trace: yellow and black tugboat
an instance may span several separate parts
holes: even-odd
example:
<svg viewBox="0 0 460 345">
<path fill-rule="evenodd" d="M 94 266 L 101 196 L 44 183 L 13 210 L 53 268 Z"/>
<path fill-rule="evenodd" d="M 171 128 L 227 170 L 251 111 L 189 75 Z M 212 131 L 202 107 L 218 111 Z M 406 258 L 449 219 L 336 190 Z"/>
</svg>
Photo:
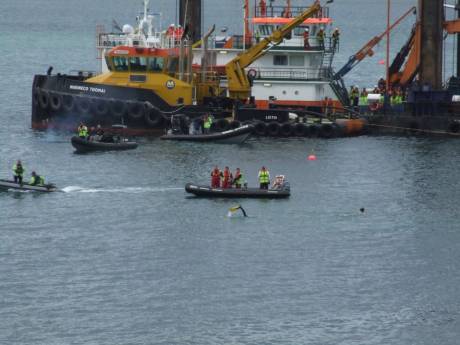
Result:
<svg viewBox="0 0 460 345">
<path fill-rule="evenodd" d="M 110 126 L 115 123 L 123 123 L 133 132 L 142 133 L 162 128 L 170 115 L 179 113 L 194 117 L 211 112 L 217 118 L 231 115 L 231 104 L 227 102 L 226 106 L 210 107 L 208 103 L 219 104 L 226 98 L 218 96 L 221 92 L 218 79 L 209 74 L 200 74 L 199 79 L 187 65 L 189 60 L 185 49 L 175 48 L 145 48 L 125 46 L 117 46 L 108 51 L 105 56 L 109 71 L 96 76 L 80 74 L 76 76 L 60 75 L 35 75 L 33 90 L 33 116 L 32 123 L 34 128 L 63 127 L 73 128 L 78 122 L 83 121 L 90 125 L 100 124 L 104 126 Z"/>
</svg>

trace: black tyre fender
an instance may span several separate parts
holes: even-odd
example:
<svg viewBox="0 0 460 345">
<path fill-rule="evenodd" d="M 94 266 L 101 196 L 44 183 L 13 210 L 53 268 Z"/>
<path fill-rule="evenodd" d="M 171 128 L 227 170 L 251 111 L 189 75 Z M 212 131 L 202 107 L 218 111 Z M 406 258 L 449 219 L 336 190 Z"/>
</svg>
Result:
<svg viewBox="0 0 460 345">
<path fill-rule="evenodd" d="M 39 104 L 42 109 L 47 109 L 49 105 L 50 102 L 49 93 L 48 91 L 41 89 L 39 95 Z"/>
<path fill-rule="evenodd" d="M 280 128 L 281 128 L 279 123 L 272 121 L 274 122 L 270 122 L 267 126 L 267 134 L 270 136 L 278 136 L 280 133 Z"/>
<path fill-rule="evenodd" d="M 121 117 L 125 114 L 126 110 L 126 104 L 124 101 L 116 99 L 112 99 L 109 103 L 110 112 L 116 117 Z"/>
<path fill-rule="evenodd" d="M 335 136 L 335 129 L 333 125 L 334 124 L 322 124 L 320 128 L 320 134 L 319 132 L 320 137 L 325 138 L 331 138 Z"/>
<path fill-rule="evenodd" d="M 301 137 L 303 137 L 308 136 L 307 129 L 307 128 L 304 124 L 300 123 L 296 123 L 293 129 L 293 132 L 294 136 Z"/>
<path fill-rule="evenodd" d="M 108 104 L 106 100 L 101 98 L 94 98 L 91 103 L 93 103 L 91 105 L 93 110 L 96 115 L 102 117 L 108 114 L 109 110 L 109 108 Z"/>
<path fill-rule="evenodd" d="M 258 121 L 254 123 L 254 132 L 256 135 L 263 136 L 267 134 L 267 127 L 266 123 L 261 121 Z"/>
<path fill-rule="evenodd" d="M 162 125 L 164 123 L 165 119 L 160 109 L 156 108 L 152 104 L 151 107 L 147 107 L 145 112 L 144 113 L 144 120 L 146 124 L 150 127 L 158 127 Z"/>
<path fill-rule="evenodd" d="M 86 114 L 90 112 L 91 108 L 91 103 L 89 98 L 87 97 L 81 96 L 77 98 L 76 102 L 78 111 L 82 114 Z"/>
<path fill-rule="evenodd" d="M 73 95 L 64 95 L 63 98 L 62 103 L 63 109 L 67 112 L 71 112 L 74 108 L 75 104 L 75 100 Z"/>
<path fill-rule="evenodd" d="M 460 132 L 460 123 L 456 121 L 453 121 L 449 123 L 448 128 L 448 132 L 456 134 Z"/>
<path fill-rule="evenodd" d="M 310 138 L 311 137 L 318 137 L 320 131 L 320 127 L 317 125 L 310 125 L 309 127 L 308 125 L 308 130 Z"/>
<path fill-rule="evenodd" d="M 133 101 L 129 101 L 125 104 L 127 104 L 127 113 L 129 117 L 135 120 L 139 119 L 145 116 L 145 108 L 146 108 L 144 103 Z"/>
<path fill-rule="evenodd" d="M 61 109 L 63 100 L 62 95 L 57 93 L 50 93 L 50 107 L 53 111 L 57 111 Z"/>
<path fill-rule="evenodd" d="M 283 123 L 280 127 L 280 135 L 284 137 L 288 137 L 292 135 L 293 132 L 293 128 L 291 124 L 289 123 Z"/>
<path fill-rule="evenodd" d="M 40 104 L 39 101 L 40 93 L 40 89 L 39 87 L 35 87 L 33 91 L 32 96 L 33 103 L 36 107 L 37 106 Z"/>
</svg>

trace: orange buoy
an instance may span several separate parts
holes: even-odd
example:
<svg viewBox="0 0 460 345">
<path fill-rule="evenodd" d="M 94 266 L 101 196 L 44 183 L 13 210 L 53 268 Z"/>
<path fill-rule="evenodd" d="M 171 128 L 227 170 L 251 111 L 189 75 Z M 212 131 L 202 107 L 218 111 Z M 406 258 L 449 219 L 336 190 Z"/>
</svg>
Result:
<svg viewBox="0 0 460 345">
<path fill-rule="evenodd" d="M 315 154 L 311 154 L 308 156 L 308 160 L 311 161 L 315 161 L 317 158 Z"/>
</svg>

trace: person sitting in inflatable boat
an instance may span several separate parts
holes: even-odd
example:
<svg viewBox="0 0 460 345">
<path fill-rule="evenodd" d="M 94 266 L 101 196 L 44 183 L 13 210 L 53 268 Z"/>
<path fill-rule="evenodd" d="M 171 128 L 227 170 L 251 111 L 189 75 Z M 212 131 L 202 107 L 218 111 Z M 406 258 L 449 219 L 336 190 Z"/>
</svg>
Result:
<svg viewBox="0 0 460 345">
<path fill-rule="evenodd" d="M 283 175 L 277 175 L 275 178 L 275 179 L 272 186 L 271 185 L 271 189 L 278 190 L 283 189 L 285 184 L 285 176 Z"/>
</svg>

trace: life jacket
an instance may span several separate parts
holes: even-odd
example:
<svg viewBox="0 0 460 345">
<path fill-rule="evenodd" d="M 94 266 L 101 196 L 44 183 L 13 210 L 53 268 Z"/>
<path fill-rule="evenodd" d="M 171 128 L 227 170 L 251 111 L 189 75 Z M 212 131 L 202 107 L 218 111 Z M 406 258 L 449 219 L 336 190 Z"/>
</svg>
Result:
<svg viewBox="0 0 460 345">
<path fill-rule="evenodd" d="M 230 171 L 226 170 L 224 170 L 223 175 L 224 180 L 228 180 L 230 179 L 232 175 L 231 175 Z"/>
<path fill-rule="evenodd" d="M 360 106 L 364 106 L 368 104 L 368 99 L 367 95 L 361 95 L 359 99 L 359 104 Z"/>
<path fill-rule="evenodd" d="M 209 116 L 205 122 L 204 121 L 203 127 L 206 129 L 210 129 L 212 124 L 212 118 L 210 117 Z"/>
<path fill-rule="evenodd" d="M 334 31 L 332 35 L 333 41 L 336 42 L 339 40 L 340 32 L 338 31 Z"/>
<path fill-rule="evenodd" d="M 17 176 L 22 176 L 24 172 L 24 169 L 22 165 L 17 165 L 16 163 L 13 167 L 13 171 L 16 177 Z"/>
<path fill-rule="evenodd" d="M 320 31 L 322 30 L 318 31 L 317 35 L 316 35 L 318 42 L 323 42 L 324 40 L 324 31 Z"/>
<path fill-rule="evenodd" d="M 235 173 L 234 182 L 234 184 L 241 185 L 243 180 L 243 175 L 240 173 Z"/>
<path fill-rule="evenodd" d="M 38 175 L 31 177 L 30 185 L 35 185 L 33 186 L 39 185 L 43 185 L 44 183 L 44 178 Z"/>
<path fill-rule="evenodd" d="M 79 138 L 80 137 L 87 137 L 88 135 L 88 130 L 86 126 L 79 126 L 78 131 Z"/>
<path fill-rule="evenodd" d="M 269 183 L 269 173 L 266 169 L 265 171 L 260 170 L 259 173 L 259 183 Z"/>
</svg>

